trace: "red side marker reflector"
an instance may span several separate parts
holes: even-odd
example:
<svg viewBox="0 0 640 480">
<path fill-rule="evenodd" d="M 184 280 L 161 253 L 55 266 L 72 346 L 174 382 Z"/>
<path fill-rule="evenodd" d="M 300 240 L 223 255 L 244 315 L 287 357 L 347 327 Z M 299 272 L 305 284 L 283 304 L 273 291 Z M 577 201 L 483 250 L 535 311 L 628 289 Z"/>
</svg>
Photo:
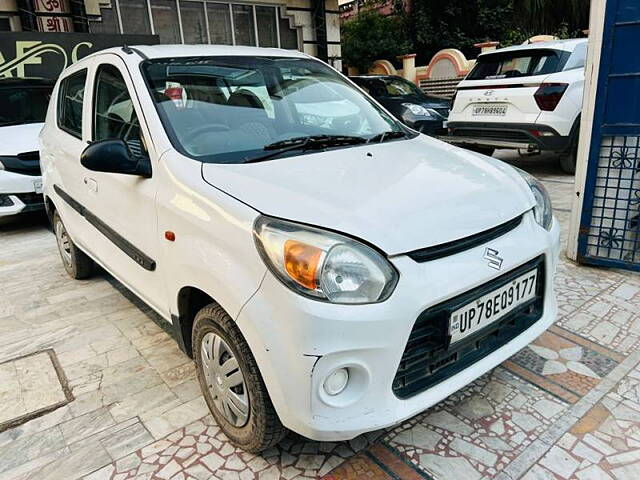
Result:
<svg viewBox="0 0 640 480">
<path fill-rule="evenodd" d="M 175 233 L 171 231 L 165 231 L 165 239 L 172 242 L 175 241 Z"/>
</svg>

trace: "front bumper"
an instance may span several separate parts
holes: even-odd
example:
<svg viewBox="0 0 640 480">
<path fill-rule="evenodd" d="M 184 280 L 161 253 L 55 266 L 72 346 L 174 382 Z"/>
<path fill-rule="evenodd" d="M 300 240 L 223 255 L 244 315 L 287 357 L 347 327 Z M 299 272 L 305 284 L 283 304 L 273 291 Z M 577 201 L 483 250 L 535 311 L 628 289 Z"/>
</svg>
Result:
<svg viewBox="0 0 640 480">
<path fill-rule="evenodd" d="M 387 301 L 377 304 L 352 306 L 331 304 L 312 300 L 293 293 L 268 273 L 260 288 L 238 315 L 237 322 L 253 352 L 275 408 L 285 426 L 311 439 L 333 441 L 350 439 L 362 433 L 394 425 L 425 410 L 502 362 L 531 342 L 555 321 L 556 309 L 553 281 L 559 250 L 559 226 L 555 221 L 551 233 L 539 227 L 529 211 L 517 228 L 486 244 L 440 259 L 419 263 L 402 254 L 390 259 L 401 274 L 395 291 Z M 543 312 L 539 320 L 519 335 L 467 367 L 423 391 L 402 400 L 394 393 L 392 384 L 416 318 L 428 308 L 488 282 L 504 273 L 514 269 L 542 255 L 545 261 L 545 281 Z M 324 380 L 335 368 L 349 368 L 350 380 L 342 394 L 331 397 L 322 388 Z M 482 256 L 487 245 L 499 251 L 505 262 L 500 273 L 488 267 Z"/>
<path fill-rule="evenodd" d="M 440 140 L 460 146 L 477 146 L 512 149 L 521 149 L 529 151 L 546 151 L 563 152 L 569 149 L 571 142 L 571 136 L 562 136 L 554 129 L 545 125 L 529 124 L 496 123 L 476 122 L 449 122 L 448 127 L 448 134 L 439 137 Z"/>
<path fill-rule="evenodd" d="M 41 210 L 44 208 L 44 200 L 41 192 L 42 184 L 42 180 L 40 176 L 23 175 L 17 173 L 0 170 L 0 217 Z"/>
</svg>

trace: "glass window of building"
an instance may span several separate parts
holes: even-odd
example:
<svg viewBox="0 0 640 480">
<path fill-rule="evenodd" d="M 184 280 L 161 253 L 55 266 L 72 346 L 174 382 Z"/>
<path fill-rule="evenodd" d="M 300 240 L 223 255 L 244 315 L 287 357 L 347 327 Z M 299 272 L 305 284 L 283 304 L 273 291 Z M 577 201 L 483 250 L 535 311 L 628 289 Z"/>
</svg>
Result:
<svg viewBox="0 0 640 480">
<path fill-rule="evenodd" d="M 242 45 L 268 47 L 281 47 L 287 49 L 299 49 L 299 29 L 293 26 L 283 7 L 268 5 L 236 4 L 215 0 L 112 0 L 103 2 L 100 20 L 91 21 L 89 30 L 93 33 L 157 34 L 162 44 L 173 44 L 177 43 L 198 44 Z"/>
<path fill-rule="evenodd" d="M 280 33 L 280 44 L 281 48 L 286 49 L 299 49 L 298 36 L 298 30 L 291 27 L 289 19 L 280 15 L 279 21 L 280 25 L 279 31 Z"/>
<path fill-rule="evenodd" d="M 233 20 L 235 39 L 235 45 L 256 46 L 255 25 L 255 20 L 253 16 L 253 7 L 249 5 L 232 5 L 233 15 Z"/>
<path fill-rule="evenodd" d="M 123 33 L 129 33 L 150 34 L 151 31 L 148 6 L 146 0 L 126 0 L 122 1 L 119 1 L 119 12 L 122 23 Z"/>
<path fill-rule="evenodd" d="M 155 33 L 159 35 L 161 43 L 170 44 L 174 44 L 181 43 L 179 24 L 175 0 L 151 0 L 151 8 L 153 17 L 153 21 Z"/>
<path fill-rule="evenodd" d="M 229 5 L 220 3 L 207 3 L 207 9 L 209 25 L 210 39 L 211 44 L 233 45 L 233 41 L 231 25 Z"/>
<path fill-rule="evenodd" d="M 276 17 L 276 11 L 275 7 L 263 6 L 256 6 L 256 20 L 258 31 L 258 41 L 260 47 L 278 47 Z"/>
<path fill-rule="evenodd" d="M 181 15 L 184 39 L 184 42 L 188 44 L 204 44 L 208 43 L 208 39 L 205 12 L 205 6 L 202 2 L 184 1 L 180 1 L 180 11 Z"/>
</svg>

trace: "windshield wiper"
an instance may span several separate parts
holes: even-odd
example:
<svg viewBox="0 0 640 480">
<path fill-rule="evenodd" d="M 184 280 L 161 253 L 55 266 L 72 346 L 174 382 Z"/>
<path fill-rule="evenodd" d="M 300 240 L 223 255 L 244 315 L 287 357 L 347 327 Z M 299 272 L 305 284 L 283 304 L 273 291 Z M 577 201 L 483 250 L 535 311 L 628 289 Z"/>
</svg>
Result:
<svg viewBox="0 0 640 480">
<path fill-rule="evenodd" d="M 298 150 L 309 150 L 344 145 L 352 145 L 366 143 L 367 139 L 355 136 L 335 135 L 314 135 L 316 136 L 297 137 L 268 144 L 262 148 L 266 151 L 273 151 L 267 154 L 247 159 L 244 163 L 252 163 L 267 160 L 289 151 Z"/>
<path fill-rule="evenodd" d="M 408 135 L 402 131 L 385 131 L 368 139 L 366 143 L 381 143 L 387 140 L 404 137 Z"/>
</svg>

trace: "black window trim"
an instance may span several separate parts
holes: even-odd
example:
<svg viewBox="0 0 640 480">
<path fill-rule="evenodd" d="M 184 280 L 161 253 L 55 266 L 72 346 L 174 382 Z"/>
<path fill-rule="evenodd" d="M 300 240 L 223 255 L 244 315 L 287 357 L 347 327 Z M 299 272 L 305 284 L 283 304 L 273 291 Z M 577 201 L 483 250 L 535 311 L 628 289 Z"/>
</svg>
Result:
<svg viewBox="0 0 640 480">
<path fill-rule="evenodd" d="M 72 78 L 83 74 L 85 77 L 85 93 L 86 91 L 88 76 L 88 68 L 85 67 L 70 74 L 61 79 L 60 82 L 57 95 L 56 114 L 56 123 L 59 129 L 76 138 L 82 140 L 84 131 L 84 108 L 85 102 L 83 93 L 83 97 L 80 132 L 79 133 L 65 126 L 61 122 L 61 114 L 64 112 L 62 107 L 65 95 L 64 86 L 67 81 Z"/>
</svg>

